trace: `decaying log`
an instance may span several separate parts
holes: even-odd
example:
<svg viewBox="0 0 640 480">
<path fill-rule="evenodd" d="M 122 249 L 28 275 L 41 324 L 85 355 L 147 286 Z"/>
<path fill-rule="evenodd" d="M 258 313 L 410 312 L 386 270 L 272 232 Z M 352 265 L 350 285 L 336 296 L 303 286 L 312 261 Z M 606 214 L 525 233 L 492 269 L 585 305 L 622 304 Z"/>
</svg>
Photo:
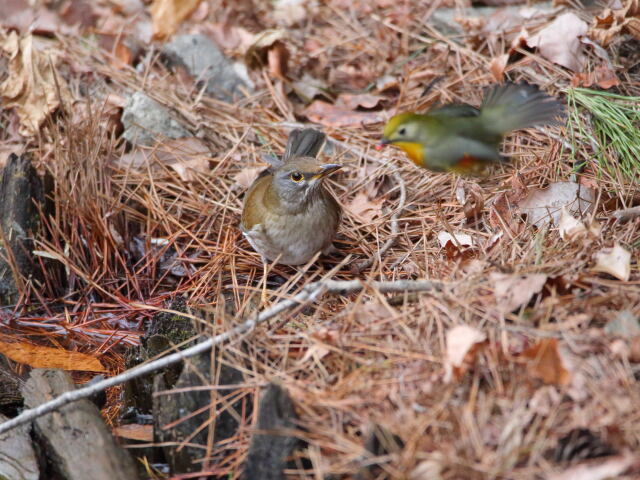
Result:
<svg viewBox="0 0 640 480">
<path fill-rule="evenodd" d="M 34 423 L 36 434 L 46 447 L 45 452 L 51 463 L 61 477 L 70 480 L 90 480 L 137 479 L 138 475 L 133 461 L 129 453 L 117 445 L 102 419 L 96 406 L 87 400 L 83 399 L 37 419 Z M 24 403 L 30 407 L 35 407 L 75 387 L 68 373 L 60 370 L 51 370 L 37 369 L 32 371 L 30 376 L 23 388 Z"/>
<path fill-rule="evenodd" d="M 20 289 L 22 278 L 29 278 L 33 273 L 32 248 L 32 241 L 31 232 L 36 231 L 40 222 L 40 218 L 36 202 L 44 204 L 44 191 L 43 184 L 28 156 L 11 154 L 2 172 L 0 184 L 0 305 L 10 305 L 17 301 Z"/>
</svg>

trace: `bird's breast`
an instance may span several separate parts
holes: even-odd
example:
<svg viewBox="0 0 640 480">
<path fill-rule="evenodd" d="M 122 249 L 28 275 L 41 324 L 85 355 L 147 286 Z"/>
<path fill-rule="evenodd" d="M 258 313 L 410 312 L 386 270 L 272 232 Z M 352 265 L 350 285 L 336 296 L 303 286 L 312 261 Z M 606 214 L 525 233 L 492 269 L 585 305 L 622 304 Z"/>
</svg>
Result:
<svg viewBox="0 0 640 480">
<path fill-rule="evenodd" d="M 424 152 L 422 144 L 415 142 L 396 142 L 395 145 L 402 149 L 407 155 L 417 166 L 422 167 L 424 166 Z"/>
</svg>

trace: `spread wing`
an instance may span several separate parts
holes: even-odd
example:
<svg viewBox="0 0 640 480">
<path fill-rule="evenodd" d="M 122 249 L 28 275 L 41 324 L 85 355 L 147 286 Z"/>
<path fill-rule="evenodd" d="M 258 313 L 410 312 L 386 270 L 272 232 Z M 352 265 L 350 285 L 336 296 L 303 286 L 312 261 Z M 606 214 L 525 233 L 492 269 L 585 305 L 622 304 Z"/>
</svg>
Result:
<svg viewBox="0 0 640 480">
<path fill-rule="evenodd" d="M 480 110 L 477 108 L 467 104 L 449 104 L 437 107 L 427 112 L 427 115 L 437 117 L 476 117 L 480 115 Z"/>
</svg>

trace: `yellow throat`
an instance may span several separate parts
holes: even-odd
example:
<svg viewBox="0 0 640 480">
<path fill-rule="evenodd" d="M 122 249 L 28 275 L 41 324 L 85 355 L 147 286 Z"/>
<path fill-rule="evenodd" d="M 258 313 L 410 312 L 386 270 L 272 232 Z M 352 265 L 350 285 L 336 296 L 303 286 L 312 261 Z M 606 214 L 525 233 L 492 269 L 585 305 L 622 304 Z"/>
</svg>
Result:
<svg viewBox="0 0 640 480">
<path fill-rule="evenodd" d="M 402 149 L 413 162 L 419 167 L 423 167 L 423 148 L 420 143 L 412 142 L 394 142 L 393 144 L 397 146 Z"/>
</svg>

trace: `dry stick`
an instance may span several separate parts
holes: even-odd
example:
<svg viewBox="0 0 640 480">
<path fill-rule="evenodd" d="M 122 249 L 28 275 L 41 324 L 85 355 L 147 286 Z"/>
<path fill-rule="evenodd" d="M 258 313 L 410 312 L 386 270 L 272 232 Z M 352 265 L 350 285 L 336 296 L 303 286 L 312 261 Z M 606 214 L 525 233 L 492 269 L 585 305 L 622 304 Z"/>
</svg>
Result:
<svg viewBox="0 0 640 480">
<path fill-rule="evenodd" d="M 631 220 L 639 216 L 640 216 L 640 206 L 630 208 L 613 211 L 612 215 L 615 219 L 622 222 Z"/>
<path fill-rule="evenodd" d="M 121 374 L 72 391 L 66 392 L 58 397 L 37 407 L 26 410 L 16 417 L 0 424 L 0 435 L 14 428 L 60 408 L 70 403 L 90 396 L 105 389 L 145 375 L 190 357 L 206 351 L 213 347 L 237 336 L 250 331 L 258 325 L 289 309 L 305 302 L 313 302 L 325 292 L 335 293 L 343 295 L 360 291 L 368 285 L 382 293 L 415 292 L 426 291 L 441 288 L 442 283 L 425 280 L 405 280 L 381 282 L 373 281 L 366 284 L 357 279 L 348 281 L 322 280 L 307 285 L 297 294 L 293 298 L 284 300 L 258 314 L 255 318 L 248 320 L 237 326 L 225 332 L 187 349 L 134 368 Z"/>
<path fill-rule="evenodd" d="M 381 261 L 383 256 L 395 243 L 397 239 L 399 227 L 398 226 L 398 219 L 404 208 L 406 200 L 406 189 L 404 181 L 398 172 L 394 172 L 392 175 L 397 184 L 400 189 L 400 195 L 397 208 L 390 220 L 391 226 L 391 235 L 382 247 L 378 250 L 377 254 L 365 260 L 354 265 L 352 271 L 359 273 L 372 265 L 376 256 Z"/>
</svg>

